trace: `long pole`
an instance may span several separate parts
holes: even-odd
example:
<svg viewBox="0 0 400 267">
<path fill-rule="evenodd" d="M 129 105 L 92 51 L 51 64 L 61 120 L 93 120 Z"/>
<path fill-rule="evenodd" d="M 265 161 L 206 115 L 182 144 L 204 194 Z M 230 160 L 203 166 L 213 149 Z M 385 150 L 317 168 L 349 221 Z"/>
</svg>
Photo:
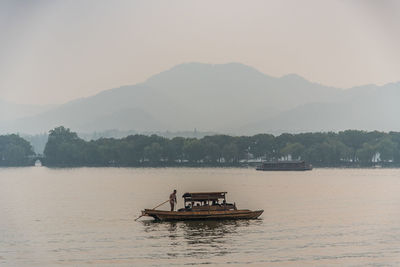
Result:
<svg viewBox="0 0 400 267">
<path fill-rule="evenodd" d="M 169 201 L 169 199 L 167 200 L 153 208 L 152 210 L 153 210 L 161 206 Z M 145 215 L 143 215 L 139 216 L 139 217 L 135 219 L 135 221 L 144 216 Z"/>
</svg>

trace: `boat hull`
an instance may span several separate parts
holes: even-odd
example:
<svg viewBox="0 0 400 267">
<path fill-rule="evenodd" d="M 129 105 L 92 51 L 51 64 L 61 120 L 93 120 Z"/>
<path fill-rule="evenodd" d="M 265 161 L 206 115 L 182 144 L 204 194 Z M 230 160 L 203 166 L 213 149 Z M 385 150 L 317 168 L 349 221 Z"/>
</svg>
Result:
<svg viewBox="0 0 400 267">
<path fill-rule="evenodd" d="M 267 168 L 257 167 L 256 170 L 259 171 L 307 171 L 312 170 L 312 167 L 302 168 Z"/>
<path fill-rule="evenodd" d="M 259 217 L 263 212 L 263 210 L 252 211 L 250 210 L 237 210 L 215 211 L 181 211 L 183 212 L 175 211 L 169 211 L 155 210 L 146 209 L 141 213 L 145 216 L 150 216 L 159 221 L 173 221 L 196 220 L 223 220 L 246 219 L 255 219 Z"/>
<path fill-rule="evenodd" d="M 275 162 L 265 162 L 261 165 L 256 168 L 256 170 L 261 171 L 305 171 L 312 170 L 312 165 L 308 164 L 304 161 L 277 161 Z"/>
</svg>

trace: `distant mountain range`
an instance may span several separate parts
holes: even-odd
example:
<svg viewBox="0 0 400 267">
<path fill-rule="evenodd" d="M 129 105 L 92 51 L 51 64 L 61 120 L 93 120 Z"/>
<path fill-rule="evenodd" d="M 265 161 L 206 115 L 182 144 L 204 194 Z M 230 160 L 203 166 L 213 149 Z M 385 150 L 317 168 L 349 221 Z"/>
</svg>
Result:
<svg viewBox="0 0 400 267">
<path fill-rule="evenodd" d="M 179 65 L 153 76 L 143 83 L 106 90 L 94 96 L 75 100 L 23 118 L 3 118 L 1 132 L 41 133 L 60 125 L 68 127 L 74 131 L 83 132 L 105 131 L 111 129 L 126 131 L 133 130 L 137 132 L 172 131 L 207 131 L 232 134 L 255 134 L 264 132 L 278 134 L 282 132 L 335 131 L 348 129 L 400 131 L 400 120 L 396 118 L 400 112 L 400 83 L 393 83 L 382 86 L 369 85 L 347 89 L 341 89 L 310 82 L 295 74 L 287 75 L 279 78 L 268 76 L 251 67 L 238 63 L 233 63 L 216 65 L 196 63 L 189 63 Z"/>
<path fill-rule="evenodd" d="M 25 117 L 32 116 L 42 113 L 55 107 L 57 106 L 55 105 L 31 105 L 17 104 L 1 100 L 0 101 L 0 122 L 14 120 Z"/>
</svg>

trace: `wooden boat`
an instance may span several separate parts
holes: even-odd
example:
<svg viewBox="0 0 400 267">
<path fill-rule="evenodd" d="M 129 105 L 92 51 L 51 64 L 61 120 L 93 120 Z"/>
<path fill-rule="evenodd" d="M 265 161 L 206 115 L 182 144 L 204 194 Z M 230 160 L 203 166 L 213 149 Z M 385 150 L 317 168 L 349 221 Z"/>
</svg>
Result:
<svg viewBox="0 0 400 267">
<path fill-rule="evenodd" d="M 196 220 L 212 220 L 235 219 L 257 219 L 263 212 L 263 210 L 252 211 L 247 209 L 237 209 L 236 204 L 231 204 L 226 202 L 226 196 L 227 192 L 199 192 L 197 193 L 186 193 L 183 195 L 185 208 L 180 209 L 177 211 L 167 211 L 151 209 L 146 209 L 142 211 L 142 216 L 148 216 L 152 217 L 156 220 L 161 221 Z"/>
<path fill-rule="evenodd" d="M 265 162 L 261 165 L 256 168 L 256 170 L 263 171 L 301 171 L 312 170 L 312 165 L 308 164 L 304 161 L 272 161 L 270 162 Z"/>
</svg>

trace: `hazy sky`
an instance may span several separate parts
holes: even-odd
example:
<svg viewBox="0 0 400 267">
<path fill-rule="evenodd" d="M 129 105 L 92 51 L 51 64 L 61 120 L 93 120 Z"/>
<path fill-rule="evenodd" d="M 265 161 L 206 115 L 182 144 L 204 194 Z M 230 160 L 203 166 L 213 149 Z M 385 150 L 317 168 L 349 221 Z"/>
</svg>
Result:
<svg viewBox="0 0 400 267">
<path fill-rule="evenodd" d="M 252 66 L 269 75 L 280 76 L 289 73 L 296 73 L 312 81 L 344 88 L 370 83 L 382 84 L 400 80 L 400 1 L 231 1 L 187 1 L 66 1 L 3 1 L 0 5 L 0 99 L 21 103 L 43 104 L 52 103 L 62 103 L 75 98 L 92 95 L 102 90 L 143 81 L 152 75 L 184 62 L 222 63 L 239 62 Z"/>
</svg>

